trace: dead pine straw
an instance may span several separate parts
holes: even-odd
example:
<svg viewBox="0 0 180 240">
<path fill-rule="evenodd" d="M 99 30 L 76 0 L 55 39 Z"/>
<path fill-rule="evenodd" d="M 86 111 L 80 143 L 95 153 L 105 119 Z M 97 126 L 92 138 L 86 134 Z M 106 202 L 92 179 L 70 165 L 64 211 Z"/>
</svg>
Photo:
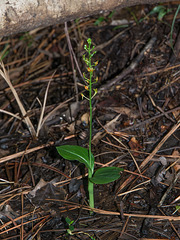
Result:
<svg viewBox="0 0 180 240">
<path fill-rule="evenodd" d="M 170 45 L 170 36 L 172 20 L 177 7 L 177 3 L 160 5 L 171 9 L 161 21 L 154 15 L 146 15 L 152 10 L 153 6 L 140 6 L 136 8 L 117 10 L 112 13 L 104 13 L 100 16 L 90 17 L 47 28 L 37 29 L 14 36 L 2 38 L 0 44 L 1 65 L 0 70 L 0 220 L 0 239 L 19 239 L 23 240 L 36 239 L 105 239 L 109 240 L 120 239 L 129 240 L 144 239 L 180 239 L 179 228 L 180 219 L 179 215 L 180 187 L 179 177 L 180 163 L 179 133 L 180 121 L 180 101 L 179 86 L 180 73 L 178 41 L 179 16 L 176 20 L 172 40 L 177 53 L 175 57 Z M 87 171 L 75 162 L 66 161 L 57 154 L 55 147 L 64 144 L 76 145 L 87 147 L 89 118 L 88 102 L 80 97 L 84 89 L 83 73 L 86 69 L 82 60 L 84 52 L 84 45 L 90 36 L 97 52 L 93 60 L 99 62 L 94 71 L 99 80 L 94 87 L 98 89 L 98 93 L 93 100 L 93 146 L 92 150 L 95 157 L 95 169 L 108 166 L 122 167 L 124 170 L 119 179 L 113 183 L 105 185 L 94 185 L 95 202 L 94 215 L 90 217 L 87 192 Z M 73 221 L 74 229 L 71 236 L 67 234 L 68 225 L 66 221 L 66 217 Z M 138 23 L 138 19 L 144 19 Z"/>
<path fill-rule="evenodd" d="M 2 69 L 1 71 L 0 69 L 0 74 L 4 79 L 9 86 L 16 100 L 22 114 L 22 118 L 24 118 L 24 120 L 33 138 L 35 138 L 35 130 L 33 125 L 30 119 L 27 115 L 27 113 L 22 103 L 21 102 L 19 97 L 10 80 L 9 75 L 5 68 L 3 63 L 1 61 L 0 65 Z M 12 115 L 11 113 L 10 115 Z"/>
</svg>

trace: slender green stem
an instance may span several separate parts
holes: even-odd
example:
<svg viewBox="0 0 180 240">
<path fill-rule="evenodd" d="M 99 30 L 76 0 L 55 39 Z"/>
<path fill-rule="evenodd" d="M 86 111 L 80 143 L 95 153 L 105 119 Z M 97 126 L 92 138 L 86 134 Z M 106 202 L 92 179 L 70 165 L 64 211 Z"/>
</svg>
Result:
<svg viewBox="0 0 180 240">
<path fill-rule="evenodd" d="M 89 199 L 89 204 L 90 208 L 94 208 L 94 184 L 89 180 L 88 181 L 88 185 Z M 88 169 L 88 172 L 89 176 L 88 176 L 90 179 L 90 175 L 92 178 L 92 174 L 90 169 Z M 93 213 L 93 211 L 90 211 L 90 213 Z"/>
<path fill-rule="evenodd" d="M 89 132 L 89 154 L 90 166 L 92 166 L 93 165 L 93 168 L 94 168 L 94 165 L 92 162 L 93 161 L 92 158 L 91 148 L 92 134 L 92 81 L 93 71 L 90 71 L 89 86 L 89 101 L 90 115 Z M 94 208 L 94 184 L 90 181 L 88 181 L 89 200 L 89 202 L 90 208 Z M 92 67 L 90 53 L 90 44 L 89 46 L 89 68 L 91 69 Z M 95 169 L 89 169 L 88 176 L 88 178 L 91 178 L 94 170 Z"/>
<path fill-rule="evenodd" d="M 89 133 L 89 154 L 90 166 L 92 166 L 92 160 L 93 162 L 92 157 L 91 149 L 92 133 L 92 80 L 91 82 L 92 78 L 92 74 L 90 71 L 90 75 L 89 92 L 89 100 L 90 116 Z M 88 181 L 89 200 L 89 202 L 90 208 L 94 208 L 94 188 L 93 190 L 94 184 L 90 181 Z M 88 178 L 91 178 L 93 174 L 94 169 L 89 169 L 88 174 Z"/>
<path fill-rule="evenodd" d="M 90 116 L 89 129 L 89 165 L 90 167 L 88 169 L 88 186 L 89 198 L 89 202 L 90 208 L 94 208 L 94 184 L 89 179 L 93 177 L 94 169 L 94 157 L 93 157 L 91 149 L 92 149 L 91 143 L 92 139 L 92 99 L 95 94 L 96 94 L 96 89 L 94 95 L 92 95 L 92 87 L 93 83 L 92 81 L 93 77 L 93 73 L 95 64 L 92 64 L 91 61 L 92 58 L 95 53 L 96 52 L 92 52 L 94 48 L 93 46 L 91 49 L 91 39 L 88 39 L 87 42 L 88 42 L 88 46 L 84 45 L 86 46 L 84 47 L 88 54 L 88 55 L 87 59 L 84 54 L 83 57 L 83 59 L 85 62 L 88 68 L 87 69 L 89 73 L 89 78 L 86 77 L 84 73 L 84 77 L 87 83 L 88 83 L 88 87 L 86 88 L 89 92 L 89 98 L 87 98 L 89 101 Z M 90 211 L 90 214 L 94 213 L 92 212 L 94 211 Z M 83 95 L 82 95 L 82 96 L 86 97 Z"/>
<path fill-rule="evenodd" d="M 90 76 L 89 89 L 89 100 L 90 116 L 89 131 L 89 154 L 90 166 L 92 166 L 92 158 L 91 149 L 92 133 L 92 72 L 90 72 Z"/>
</svg>

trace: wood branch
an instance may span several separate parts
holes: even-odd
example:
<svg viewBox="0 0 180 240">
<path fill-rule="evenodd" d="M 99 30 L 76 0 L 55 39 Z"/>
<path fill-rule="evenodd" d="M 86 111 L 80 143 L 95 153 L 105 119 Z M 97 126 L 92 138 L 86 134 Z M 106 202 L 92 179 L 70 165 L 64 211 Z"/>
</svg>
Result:
<svg viewBox="0 0 180 240">
<path fill-rule="evenodd" d="M 0 36 L 5 36 L 10 35 L 15 33 L 28 31 L 39 27 L 43 27 L 60 23 L 78 18 L 92 15 L 101 13 L 104 11 L 111 10 L 117 8 L 122 8 L 140 4 L 152 4 L 160 2 L 171 2 L 167 0 L 85 0 L 87 1 L 81 0 L 0 0 Z"/>
</svg>

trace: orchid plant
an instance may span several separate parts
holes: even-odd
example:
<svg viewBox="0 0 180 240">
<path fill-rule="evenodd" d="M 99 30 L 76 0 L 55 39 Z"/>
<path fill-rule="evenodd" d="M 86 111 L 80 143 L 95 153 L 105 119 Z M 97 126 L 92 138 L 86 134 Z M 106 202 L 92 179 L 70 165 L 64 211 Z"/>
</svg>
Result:
<svg viewBox="0 0 180 240">
<path fill-rule="evenodd" d="M 120 173 L 124 169 L 116 167 L 104 167 L 99 169 L 94 172 L 94 157 L 92 153 L 92 101 L 93 97 L 97 94 L 97 89 L 93 89 L 93 84 L 97 82 L 99 78 L 94 78 L 94 73 L 95 67 L 99 62 L 92 62 L 92 58 L 96 52 L 94 50 L 95 46 L 92 46 L 92 42 L 90 38 L 87 41 L 88 45 L 85 45 L 84 48 L 86 52 L 83 56 L 84 61 L 87 66 L 88 77 L 84 72 L 83 76 L 87 84 L 85 88 L 88 92 L 88 98 L 84 94 L 80 94 L 89 101 L 89 111 L 90 115 L 89 126 L 89 144 L 87 149 L 83 147 L 74 145 L 66 145 L 58 146 L 57 149 L 58 153 L 65 159 L 72 161 L 76 160 L 83 164 L 87 167 L 88 171 L 88 183 L 89 201 L 89 205 L 91 209 L 91 213 L 93 212 L 94 204 L 94 184 L 106 184 L 112 182 L 116 180 L 120 177 Z"/>
</svg>

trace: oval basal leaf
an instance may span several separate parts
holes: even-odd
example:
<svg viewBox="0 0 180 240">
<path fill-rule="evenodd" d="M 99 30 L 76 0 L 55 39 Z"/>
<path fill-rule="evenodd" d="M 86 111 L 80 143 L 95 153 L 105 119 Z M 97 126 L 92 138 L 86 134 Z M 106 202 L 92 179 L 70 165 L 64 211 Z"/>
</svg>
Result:
<svg viewBox="0 0 180 240">
<path fill-rule="evenodd" d="M 76 160 L 80 162 L 81 163 L 85 164 L 85 165 L 88 169 L 92 169 L 92 164 L 93 166 L 94 164 L 94 157 L 92 154 L 92 160 L 93 164 L 92 163 L 90 167 L 89 157 L 89 153 L 88 149 L 79 146 L 73 145 L 63 145 L 56 148 L 60 156 L 61 155 L 64 159 L 71 160 Z"/>
<path fill-rule="evenodd" d="M 96 184 L 106 184 L 112 182 L 116 180 L 120 177 L 120 172 L 124 170 L 122 168 L 114 167 L 104 167 L 99 169 L 94 173 L 93 177 L 89 179 L 92 182 Z"/>
</svg>

